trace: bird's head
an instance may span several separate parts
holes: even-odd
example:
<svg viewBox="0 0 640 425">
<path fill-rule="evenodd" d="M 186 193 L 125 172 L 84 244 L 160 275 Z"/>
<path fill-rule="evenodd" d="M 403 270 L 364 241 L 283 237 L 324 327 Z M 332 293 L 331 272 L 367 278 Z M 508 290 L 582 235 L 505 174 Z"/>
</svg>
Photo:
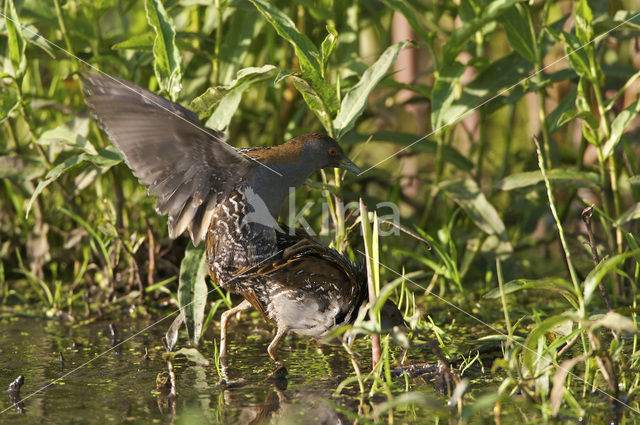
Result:
<svg viewBox="0 0 640 425">
<path fill-rule="evenodd" d="M 321 169 L 330 167 L 341 168 L 356 174 L 360 174 L 360 169 L 348 158 L 341 147 L 333 138 L 321 133 L 309 133 L 294 138 L 281 145 L 262 150 L 252 150 L 247 153 L 258 161 L 273 167 L 277 170 L 285 171 L 288 175 L 290 170 L 293 175 L 303 174 L 305 178 L 313 172 Z"/>
<path fill-rule="evenodd" d="M 332 138 L 324 134 L 318 133 L 312 133 L 297 137 L 290 142 L 299 138 L 300 142 L 301 155 L 304 161 L 314 169 L 319 169 L 331 167 L 341 168 L 356 174 L 360 174 L 360 169 L 348 158 L 339 144 Z"/>
</svg>

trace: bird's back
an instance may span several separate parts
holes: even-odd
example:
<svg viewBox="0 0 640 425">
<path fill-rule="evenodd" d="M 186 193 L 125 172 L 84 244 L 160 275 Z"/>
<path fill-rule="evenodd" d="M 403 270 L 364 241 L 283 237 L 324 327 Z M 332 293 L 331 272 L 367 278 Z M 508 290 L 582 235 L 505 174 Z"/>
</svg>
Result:
<svg viewBox="0 0 640 425">
<path fill-rule="evenodd" d="M 279 328 L 283 327 L 301 334 L 318 337 L 339 325 L 354 322 L 360 307 L 367 297 L 366 275 L 362 266 L 354 263 L 337 251 L 322 245 L 313 239 L 301 229 L 296 229 L 294 235 L 287 231 L 277 234 L 278 258 L 261 266 L 248 268 L 237 272 L 255 284 L 243 294 L 263 315 L 267 319 L 276 322 Z"/>
</svg>

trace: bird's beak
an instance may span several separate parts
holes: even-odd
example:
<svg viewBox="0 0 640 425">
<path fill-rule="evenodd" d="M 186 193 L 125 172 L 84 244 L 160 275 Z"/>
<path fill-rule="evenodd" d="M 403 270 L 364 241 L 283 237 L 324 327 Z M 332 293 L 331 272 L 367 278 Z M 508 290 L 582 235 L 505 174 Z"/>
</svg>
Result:
<svg viewBox="0 0 640 425">
<path fill-rule="evenodd" d="M 345 157 L 338 164 L 339 167 L 346 170 L 351 172 L 357 175 L 361 173 L 361 170 L 349 159 Z"/>
</svg>

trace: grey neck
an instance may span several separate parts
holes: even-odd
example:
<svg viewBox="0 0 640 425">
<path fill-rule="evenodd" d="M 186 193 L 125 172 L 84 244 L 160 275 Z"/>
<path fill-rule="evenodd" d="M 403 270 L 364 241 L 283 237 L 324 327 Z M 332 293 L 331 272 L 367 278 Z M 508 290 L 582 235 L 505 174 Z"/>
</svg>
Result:
<svg viewBox="0 0 640 425">
<path fill-rule="evenodd" d="M 248 186 L 252 188 L 256 197 L 249 202 L 255 205 L 263 202 L 271 215 L 277 219 L 282 204 L 291 192 L 304 183 L 307 178 L 316 170 L 301 162 L 297 164 L 283 163 L 269 164 L 269 168 L 259 165 L 255 173 L 247 180 Z"/>
</svg>

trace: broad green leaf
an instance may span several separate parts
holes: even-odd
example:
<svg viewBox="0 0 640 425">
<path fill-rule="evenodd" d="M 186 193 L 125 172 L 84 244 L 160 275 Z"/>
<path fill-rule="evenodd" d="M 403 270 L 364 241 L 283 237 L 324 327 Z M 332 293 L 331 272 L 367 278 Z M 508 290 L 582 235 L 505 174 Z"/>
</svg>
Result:
<svg viewBox="0 0 640 425">
<path fill-rule="evenodd" d="M 180 53 L 176 45 L 176 36 L 175 27 L 171 18 L 167 13 L 162 4 L 161 0 L 145 0 L 145 6 L 148 23 L 154 28 L 155 36 L 153 47 L 153 51 L 154 61 L 153 65 L 155 75 L 162 90 L 168 93 L 172 100 L 175 100 L 180 89 L 182 76 L 181 71 L 181 58 Z"/>
<path fill-rule="evenodd" d="M 340 110 L 333 122 L 335 132 L 335 136 L 338 140 L 345 133 L 352 128 L 356 120 L 363 112 L 367 104 L 369 95 L 376 85 L 384 76 L 397 58 L 399 52 L 406 46 L 407 42 L 401 42 L 388 47 L 371 67 L 366 70 L 357 84 L 347 92 L 341 103 Z"/>
<path fill-rule="evenodd" d="M 595 146 L 600 146 L 600 139 L 597 133 L 600 124 L 598 119 L 593 115 L 588 97 L 589 91 L 589 86 L 588 77 L 581 77 L 578 83 L 576 101 L 576 108 L 583 121 L 582 124 L 582 131 L 585 138 L 589 143 Z"/>
<path fill-rule="evenodd" d="M 153 47 L 155 38 L 153 33 L 144 33 L 143 34 L 135 35 L 128 39 L 124 41 L 114 44 L 111 48 L 114 50 L 128 50 L 128 49 L 141 51 L 144 50 L 151 50 Z"/>
<path fill-rule="evenodd" d="M 547 172 L 548 179 L 555 182 L 570 182 L 577 187 L 597 187 L 600 183 L 600 179 L 597 173 L 573 170 L 569 169 L 554 169 Z M 543 181 L 542 173 L 539 170 L 535 171 L 516 173 L 511 175 L 498 182 L 495 186 L 495 188 L 506 191 L 533 186 Z"/>
<path fill-rule="evenodd" d="M 44 180 L 40 181 L 37 186 L 30 199 L 26 209 L 27 218 L 34 201 L 47 186 L 59 178 L 62 174 L 78 167 L 87 160 L 87 154 L 81 154 L 70 157 L 50 170 L 47 174 Z"/>
<path fill-rule="evenodd" d="M 336 47 L 338 34 L 333 26 L 328 25 L 327 27 L 328 34 L 323 41 L 321 45 L 321 51 L 322 55 L 321 60 L 321 69 L 322 77 L 325 78 L 326 68 L 331 55 Z"/>
<path fill-rule="evenodd" d="M 450 125 L 465 117 L 460 111 L 450 107 L 459 96 L 460 88 L 460 81 L 466 67 L 457 62 L 454 62 L 440 71 L 436 77 L 433 88 L 432 95 L 432 105 L 431 120 L 433 132 L 437 132 L 445 126 Z M 469 109 L 466 105 L 461 109 Z"/>
<path fill-rule="evenodd" d="M 103 172 L 123 161 L 122 154 L 113 146 L 107 146 L 109 147 L 98 149 L 97 155 L 87 155 L 86 158 L 87 160 L 100 168 L 102 172 Z"/>
<path fill-rule="evenodd" d="M 508 294 L 527 289 L 534 289 L 555 292 L 565 295 L 569 295 L 576 299 L 575 291 L 573 285 L 566 280 L 561 278 L 547 278 L 534 280 L 528 279 L 519 279 L 508 282 L 503 287 L 505 295 Z M 500 288 L 495 288 L 484 295 L 484 298 L 491 299 L 495 299 L 501 297 Z"/>
<path fill-rule="evenodd" d="M 223 130 L 227 128 L 238 107 L 244 92 L 255 83 L 268 79 L 268 76 L 263 76 L 252 79 L 249 79 L 234 87 L 232 89 L 222 96 L 214 112 L 206 123 L 208 127 L 219 130 Z"/>
<path fill-rule="evenodd" d="M 591 325 L 595 327 L 599 327 L 603 326 L 618 332 L 638 333 L 638 330 L 635 325 L 633 321 L 629 318 L 618 313 L 613 311 L 609 311 L 601 317 L 596 319 L 591 319 Z"/>
<path fill-rule="evenodd" d="M 25 54 L 26 43 L 22 33 L 18 15 L 13 0 L 5 0 L 5 9 L 4 7 L 5 23 L 8 37 L 9 55 L 15 78 L 19 81 L 23 75 L 26 68 L 27 62 Z"/>
<path fill-rule="evenodd" d="M 206 122 L 207 127 L 222 131 L 227 128 L 240 103 L 244 91 L 249 85 L 244 84 L 231 90 L 222 97 L 215 111 Z"/>
<path fill-rule="evenodd" d="M 634 175 L 636 176 L 629 177 L 628 182 L 631 185 L 640 185 L 640 175 Z"/>
<path fill-rule="evenodd" d="M 429 40 L 431 38 L 425 29 L 425 27 L 419 22 L 418 18 L 418 14 L 409 2 L 400 0 L 383 0 L 384 3 L 389 7 L 401 13 L 405 18 L 415 33 L 417 35 L 425 41 Z"/>
<path fill-rule="evenodd" d="M 53 182 L 57 180 L 62 174 L 77 168 L 85 162 L 90 162 L 101 168 L 103 172 L 114 165 L 122 161 L 122 157 L 120 153 L 116 151 L 112 146 L 111 148 L 100 149 L 97 155 L 90 155 L 85 153 L 73 156 L 68 158 L 50 170 L 45 177 L 45 179 L 39 182 L 30 199 L 26 209 L 26 215 L 27 217 L 35 200 L 44 189 Z"/>
<path fill-rule="evenodd" d="M 616 219 L 614 224 L 619 227 L 625 224 L 630 221 L 640 218 L 640 203 L 636 203 L 623 213 Z"/>
<path fill-rule="evenodd" d="M 203 242 L 196 247 L 191 244 L 187 246 L 180 268 L 178 295 L 178 304 L 183 315 L 184 315 L 191 345 L 197 346 L 201 335 L 207 296 L 206 278 L 207 274 L 206 253 Z"/>
<path fill-rule="evenodd" d="M 86 153 L 90 155 L 97 155 L 98 153 L 93 145 L 86 137 L 88 133 L 89 123 L 88 118 L 80 118 L 76 117 L 70 121 L 53 129 L 45 131 L 40 137 L 37 142 L 38 144 L 47 146 L 54 142 L 61 142 L 70 147 L 82 149 Z"/>
<path fill-rule="evenodd" d="M 320 121 L 328 134 L 333 134 L 333 130 L 330 116 L 321 98 L 311 85 L 305 80 L 294 75 L 290 76 L 296 88 L 300 93 L 311 111 L 313 111 Z"/>
<path fill-rule="evenodd" d="M 529 333 L 527 337 L 522 351 L 525 363 L 531 372 L 535 372 L 536 369 L 535 364 L 539 358 L 538 353 L 538 340 L 544 336 L 553 329 L 558 327 L 567 321 L 573 321 L 577 320 L 577 316 L 573 313 L 568 313 L 559 315 L 552 316 L 546 319 L 536 326 Z"/>
<path fill-rule="evenodd" d="M 34 25 L 30 24 L 21 24 L 21 28 L 25 36 L 26 34 L 26 42 L 35 46 L 39 48 L 45 52 L 51 59 L 56 59 L 56 54 L 50 44 L 45 38 L 41 36 L 39 31 Z"/>
<path fill-rule="evenodd" d="M 0 91 L 0 124 L 6 120 L 15 109 L 19 106 L 19 102 L 18 95 L 14 87 L 3 87 Z"/>
<path fill-rule="evenodd" d="M 453 31 L 448 41 L 443 47 L 443 63 L 452 63 L 470 40 L 473 35 L 483 27 L 496 19 L 502 13 L 521 0 L 494 0 L 487 5 L 482 11 L 480 16 L 468 22 L 463 23 L 461 27 Z"/>
<path fill-rule="evenodd" d="M 583 46 L 577 38 L 577 37 L 572 34 L 563 31 L 562 36 L 565 43 L 565 50 L 570 66 L 579 76 L 588 78 L 590 81 L 594 81 L 594 76 L 591 69 L 588 56 L 588 52 L 592 49 L 592 45 Z"/>
<path fill-rule="evenodd" d="M 577 38 L 583 46 L 591 41 L 593 37 L 593 31 L 592 26 L 593 14 L 587 0 L 578 0 L 575 15 L 575 30 Z"/>
<path fill-rule="evenodd" d="M 488 234 L 493 234 L 499 237 L 503 241 L 507 241 L 506 229 L 497 211 L 488 201 L 477 185 L 476 182 L 470 179 L 445 180 L 439 185 L 439 189 L 456 202 L 468 215 L 475 224 L 483 231 Z"/>
<path fill-rule="evenodd" d="M 577 90 L 575 89 L 566 95 L 557 107 L 548 115 L 547 120 L 548 128 L 550 134 L 553 134 L 578 115 L 578 113 L 575 109 L 575 103 L 577 95 Z"/>
<path fill-rule="evenodd" d="M 616 270 L 618 266 L 632 256 L 634 256 L 640 252 L 640 250 L 633 250 L 604 259 L 590 272 L 584 282 L 584 305 L 586 306 L 590 303 L 593 293 L 600 282 L 605 276 L 611 272 Z"/>
<path fill-rule="evenodd" d="M 572 368 L 577 364 L 586 361 L 589 357 L 586 353 L 562 362 L 557 368 L 554 376 L 552 389 L 550 395 L 551 409 L 554 416 L 558 415 L 567 386 L 565 384 L 567 376 L 571 373 Z"/>
<path fill-rule="evenodd" d="M 609 158 L 613 153 L 616 146 L 619 142 L 626 128 L 633 119 L 637 116 L 640 111 L 640 99 L 638 99 L 617 115 L 611 126 L 611 136 L 605 143 L 603 150 L 603 155 L 604 159 Z"/>
<path fill-rule="evenodd" d="M 514 104 L 528 92 L 537 90 L 538 86 L 530 81 L 524 88 L 521 82 L 528 77 L 533 64 L 517 53 L 512 53 L 493 62 L 488 66 L 480 71 L 474 80 L 462 88 L 462 93 L 451 105 L 447 112 L 448 116 L 446 123 L 450 125 L 464 118 L 472 110 L 482 106 L 489 114 L 508 104 Z M 540 83 L 546 84 L 547 80 Z M 547 76 L 550 80 L 552 75 Z"/>
<path fill-rule="evenodd" d="M 532 63 L 536 63 L 536 54 L 535 47 L 537 43 L 535 39 L 526 16 L 522 16 L 529 13 L 526 5 L 522 7 L 514 7 L 510 8 L 503 13 L 500 20 L 505 29 L 509 43 L 516 52 Z"/>
<path fill-rule="evenodd" d="M 307 36 L 299 32 L 290 18 L 272 4 L 262 0 L 250 0 L 274 28 L 280 36 L 293 45 L 295 53 L 298 58 L 303 79 L 307 81 L 322 101 L 330 114 L 334 114 L 338 108 L 336 93 L 334 88 L 323 80 L 322 75 L 321 55 L 317 48 Z"/>
<path fill-rule="evenodd" d="M 201 119 L 209 115 L 209 114 L 214 107 L 219 106 L 213 115 L 217 116 L 211 118 L 207 123 L 209 127 L 221 130 L 227 127 L 238 106 L 243 92 L 252 85 L 270 78 L 270 73 L 276 69 L 273 65 L 266 65 L 262 67 L 249 67 L 238 71 L 235 79 L 226 86 L 209 88 L 201 95 L 193 100 L 190 105 L 190 109 L 197 113 Z"/>
</svg>

